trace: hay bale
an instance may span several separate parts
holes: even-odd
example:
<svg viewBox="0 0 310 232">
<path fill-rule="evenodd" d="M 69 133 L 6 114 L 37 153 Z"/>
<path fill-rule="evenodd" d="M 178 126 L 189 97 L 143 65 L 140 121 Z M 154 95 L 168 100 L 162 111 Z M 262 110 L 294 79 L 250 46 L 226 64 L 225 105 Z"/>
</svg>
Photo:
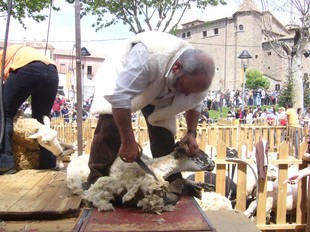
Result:
<svg viewBox="0 0 310 232">
<path fill-rule="evenodd" d="M 26 148 L 18 144 L 15 144 L 13 147 L 13 152 L 15 156 L 15 166 L 17 171 L 22 170 L 30 169 L 34 169 L 38 168 L 39 164 L 39 157 L 40 151 L 39 149 L 33 150 L 26 149 Z"/>
<path fill-rule="evenodd" d="M 39 164 L 39 153 L 40 153 L 38 141 L 33 139 L 27 138 L 31 135 L 34 134 L 38 131 L 39 127 L 39 123 L 36 119 L 30 118 L 25 118 L 19 115 L 19 116 L 14 118 L 13 129 L 13 147 L 12 149 L 15 156 L 15 162 L 16 170 L 33 169 L 38 168 Z"/>
</svg>

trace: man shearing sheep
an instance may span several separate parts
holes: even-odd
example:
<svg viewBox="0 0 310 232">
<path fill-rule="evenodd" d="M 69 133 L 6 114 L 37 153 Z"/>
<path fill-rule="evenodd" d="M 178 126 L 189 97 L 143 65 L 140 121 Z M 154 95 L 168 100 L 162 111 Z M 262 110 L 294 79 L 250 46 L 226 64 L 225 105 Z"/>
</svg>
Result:
<svg viewBox="0 0 310 232">
<path fill-rule="evenodd" d="M 140 152 L 134 135 L 132 126 L 131 113 L 140 110 L 146 119 L 150 141 L 150 145 L 153 158 L 161 157 L 172 152 L 174 148 L 176 128 L 175 116 L 185 111 L 187 126 L 187 134 L 180 140 L 181 144 L 188 143 L 190 156 L 195 156 L 199 149 L 196 140 L 196 129 L 203 102 L 207 94 L 207 90 L 211 84 L 215 70 L 213 58 L 204 51 L 193 48 L 188 42 L 167 33 L 153 31 L 140 33 L 127 40 L 119 53 L 115 52 L 114 57 L 105 61 L 96 78 L 96 88 L 91 112 L 100 114 L 92 143 L 89 162 L 90 173 L 88 179 L 88 184 L 92 184 L 100 177 L 109 175 L 109 169 L 118 155 L 125 161 L 134 162 Z M 170 182 L 182 180 L 182 175 L 179 173 L 166 179 Z M 85 189 L 87 188 L 87 183 L 84 183 Z"/>
</svg>

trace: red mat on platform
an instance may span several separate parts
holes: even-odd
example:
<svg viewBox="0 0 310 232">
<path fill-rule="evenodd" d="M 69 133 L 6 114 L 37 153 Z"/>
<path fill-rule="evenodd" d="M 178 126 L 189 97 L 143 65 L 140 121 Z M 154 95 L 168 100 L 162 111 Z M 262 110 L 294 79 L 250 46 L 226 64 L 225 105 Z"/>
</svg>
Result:
<svg viewBox="0 0 310 232">
<path fill-rule="evenodd" d="M 86 231 L 84 232 L 93 231 L 110 231 L 108 232 L 117 231 L 169 231 L 213 231 L 207 221 L 205 215 L 192 197 L 185 196 L 177 203 L 175 211 L 171 212 L 163 212 L 162 215 L 143 213 L 140 208 L 116 208 L 115 212 L 99 212 L 95 209 L 91 211 L 84 221 L 75 231 Z"/>
</svg>

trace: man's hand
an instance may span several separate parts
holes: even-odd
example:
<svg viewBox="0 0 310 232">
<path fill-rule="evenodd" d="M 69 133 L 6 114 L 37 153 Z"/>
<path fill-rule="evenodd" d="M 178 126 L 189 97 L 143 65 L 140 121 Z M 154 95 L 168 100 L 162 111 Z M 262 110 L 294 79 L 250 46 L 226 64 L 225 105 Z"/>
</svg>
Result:
<svg viewBox="0 0 310 232">
<path fill-rule="evenodd" d="M 122 159 L 123 161 L 128 162 L 134 162 L 139 155 L 139 149 L 137 144 L 135 141 L 131 143 L 125 142 L 127 143 L 122 143 L 119 150 L 119 155 Z"/>
<path fill-rule="evenodd" d="M 188 145 L 189 151 L 189 156 L 194 156 L 198 154 L 199 152 L 199 147 L 196 140 L 195 135 L 191 133 L 188 133 L 186 136 L 181 139 L 180 144 L 181 145 L 182 145 L 186 143 Z"/>
</svg>

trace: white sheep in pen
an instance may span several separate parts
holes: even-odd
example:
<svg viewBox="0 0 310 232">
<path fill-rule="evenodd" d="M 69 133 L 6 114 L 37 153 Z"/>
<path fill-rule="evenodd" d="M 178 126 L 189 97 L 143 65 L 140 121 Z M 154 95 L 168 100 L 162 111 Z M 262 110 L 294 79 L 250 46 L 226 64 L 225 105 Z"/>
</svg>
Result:
<svg viewBox="0 0 310 232">
<path fill-rule="evenodd" d="M 277 207 L 278 191 L 278 186 L 279 184 L 277 179 L 274 181 L 267 181 L 267 186 L 266 207 L 266 215 L 268 219 L 270 216 L 271 211 L 276 209 Z M 298 187 L 297 185 L 287 184 L 286 208 L 286 211 L 290 211 L 296 209 L 297 199 Z M 253 215 L 257 208 L 258 201 L 253 201 L 255 202 L 252 202 L 244 213 L 247 217 L 249 217 Z M 297 165 L 293 165 L 288 168 L 288 176 L 289 176 L 298 171 L 298 167 Z M 282 184 L 284 183 L 280 183 L 280 185 Z"/>
<path fill-rule="evenodd" d="M 60 144 L 57 138 L 58 132 L 51 128 L 50 121 L 49 117 L 45 116 L 43 117 L 44 124 L 42 124 L 37 120 L 33 118 L 25 118 L 19 115 L 14 118 L 13 129 L 13 152 L 15 156 L 16 170 L 26 169 L 30 169 L 37 168 L 39 164 L 39 144 L 44 147 L 48 150 L 52 152 L 54 156 L 59 156 L 63 155 L 63 149 Z"/>
<path fill-rule="evenodd" d="M 143 212 L 156 213 L 160 213 L 163 211 L 169 211 L 174 210 L 174 206 L 167 204 L 166 206 L 165 197 L 170 193 L 169 184 L 165 179 L 172 174 L 184 171 L 211 171 L 214 167 L 214 163 L 205 153 L 201 152 L 195 157 L 190 157 L 186 155 L 184 149 L 178 148 L 173 152 L 166 156 L 154 159 L 142 157 L 147 165 L 155 174 L 159 180 L 158 183 L 153 177 L 148 175 L 135 163 L 124 163 L 118 156 L 111 168 L 109 176 L 99 178 L 88 190 L 83 192 L 82 197 L 101 211 L 105 211 L 114 210 L 113 202 L 119 202 L 123 204 L 135 205 L 142 208 Z M 69 188 L 74 187 L 76 192 L 80 192 L 77 184 L 74 184 L 76 176 L 70 173 L 70 170 L 77 170 L 73 166 L 75 162 L 70 162 L 67 171 L 67 183 Z M 81 178 L 77 181 L 81 184 Z"/>
</svg>

